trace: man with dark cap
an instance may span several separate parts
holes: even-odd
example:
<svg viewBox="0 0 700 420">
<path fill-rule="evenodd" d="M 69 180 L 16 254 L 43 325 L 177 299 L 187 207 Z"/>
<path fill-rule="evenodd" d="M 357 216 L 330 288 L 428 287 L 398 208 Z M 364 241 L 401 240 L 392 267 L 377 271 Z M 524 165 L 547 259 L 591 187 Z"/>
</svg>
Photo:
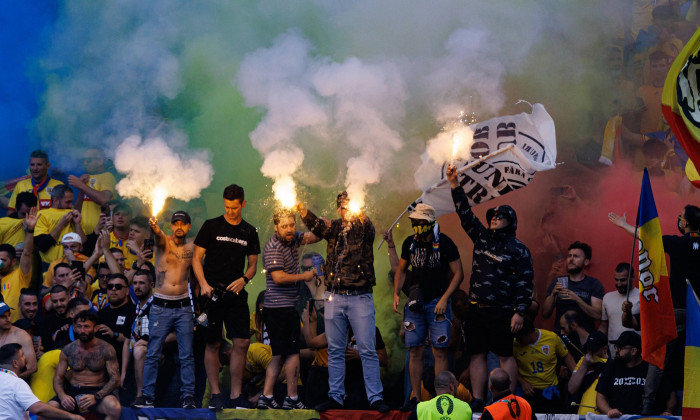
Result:
<svg viewBox="0 0 700 420">
<path fill-rule="evenodd" d="M 633 331 L 623 331 L 617 340 L 612 342 L 616 347 L 616 354 L 615 359 L 609 361 L 599 379 L 597 389 L 596 404 L 601 412 L 611 418 L 617 418 L 625 414 L 639 414 L 642 410 L 643 395 L 649 364 L 642 359 L 642 348 L 641 337 Z M 671 393 L 662 415 L 671 416 L 675 408 L 675 399 Z"/>
<path fill-rule="evenodd" d="M 343 408 L 345 391 L 344 383 L 345 375 L 345 357 L 348 332 L 348 327 L 351 326 L 355 336 L 362 363 L 367 398 L 372 409 L 386 413 L 389 409 L 383 399 L 383 387 L 380 379 L 379 362 L 376 351 L 375 311 L 372 293 L 372 288 L 376 283 L 374 268 L 373 243 L 375 235 L 375 229 L 371 221 L 363 211 L 352 212 L 348 195 L 345 191 L 337 196 L 337 212 L 340 218 L 333 220 L 328 224 L 310 211 L 301 202 L 296 205 L 304 223 L 314 235 L 327 241 L 327 260 L 323 271 L 326 275 L 324 281 L 326 287 L 324 319 L 328 344 L 329 391 L 329 400 L 315 407 L 317 411 Z"/>
<path fill-rule="evenodd" d="M 411 411 L 420 400 L 423 369 L 423 357 L 427 339 L 429 338 L 435 361 L 435 375 L 448 369 L 448 349 L 452 319 L 451 302 L 450 298 L 453 292 L 458 289 L 463 277 L 463 272 L 458 249 L 452 240 L 438 229 L 434 208 L 424 203 L 419 203 L 409 216 L 415 233 L 404 240 L 394 282 L 393 308 L 398 314 L 399 295 L 408 277 L 409 299 L 404 309 L 405 345 L 410 349 L 409 368 L 413 397 L 401 411 Z M 410 265 L 413 271 L 408 271 Z M 420 300 L 415 293 L 420 295 Z"/>
<path fill-rule="evenodd" d="M 533 268 L 531 255 L 529 249 L 515 237 L 517 222 L 516 212 L 509 206 L 504 205 L 488 210 L 486 216 L 489 227 L 484 226 L 473 213 L 465 192 L 461 187 L 455 166 L 450 164 L 446 174 L 451 186 L 452 197 L 463 228 L 474 244 L 472 272 L 470 280 L 470 309 L 467 336 L 473 338 L 469 350 L 471 357 L 470 369 L 474 400 L 471 405 L 474 412 L 480 412 L 484 407 L 485 390 L 487 379 L 486 356 L 488 351 L 494 352 L 499 358 L 501 367 L 508 372 L 511 378 L 511 391 L 514 391 L 517 374 L 517 366 L 513 354 L 513 335 L 522 328 L 525 313 L 532 301 L 533 281 Z"/>
<path fill-rule="evenodd" d="M 194 397 L 195 380 L 193 348 L 194 313 L 190 295 L 189 278 L 194 248 L 194 242 L 186 242 L 186 237 L 191 227 L 191 217 L 184 211 L 176 211 L 171 218 L 172 235 L 168 236 L 160 229 L 155 218 L 149 220 L 150 226 L 155 235 L 155 260 L 156 274 L 155 289 L 149 314 L 149 337 L 143 375 L 143 395 L 138 397 L 134 403 L 134 407 L 152 407 L 154 402 L 156 381 L 162 348 L 166 338 L 172 329 L 177 336 L 180 364 L 182 408 L 191 409 L 196 408 Z"/>
</svg>

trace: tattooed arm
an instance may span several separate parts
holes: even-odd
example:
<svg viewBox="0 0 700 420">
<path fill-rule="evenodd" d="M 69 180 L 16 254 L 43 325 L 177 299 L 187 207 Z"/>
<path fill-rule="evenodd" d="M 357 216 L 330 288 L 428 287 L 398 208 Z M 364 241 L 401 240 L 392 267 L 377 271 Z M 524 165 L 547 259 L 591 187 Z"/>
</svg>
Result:
<svg viewBox="0 0 700 420">
<path fill-rule="evenodd" d="M 98 350 L 100 355 L 104 359 L 108 376 L 108 380 L 101 390 L 96 393 L 100 395 L 101 398 L 111 394 L 114 390 L 118 388 L 120 384 L 120 374 L 119 365 L 115 349 L 110 345 L 106 343 L 101 343 L 100 349 Z"/>
<path fill-rule="evenodd" d="M 73 410 L 75 407 L 75 400 L 66 394 L 64 388 L 64 379 L 68 366 L 68 355 L 74 353 L 75 347 L 71 344 L 64 348 L 64 349 L 60 354 L 59 360 L 53 380 L 54 390 L 60 401 L 63 408 L 69 410 Z"/>
</svg>

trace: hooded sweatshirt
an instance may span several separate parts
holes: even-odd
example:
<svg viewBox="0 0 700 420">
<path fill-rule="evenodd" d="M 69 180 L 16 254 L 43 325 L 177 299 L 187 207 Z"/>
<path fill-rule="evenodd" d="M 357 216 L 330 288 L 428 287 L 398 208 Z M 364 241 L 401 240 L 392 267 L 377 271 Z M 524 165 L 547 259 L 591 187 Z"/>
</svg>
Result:
<svg viewBox="0 0 700 420">
<path fill-rule="evenodd" d="M 464 190 L 458 187 L 452 190 L 452 197 L 463 228 L 474 244 L 472 271 L 470 279 L 470 298 L 472 302 L 488 305 L 521 313 L 525 312 L 531 302 L 533 287 L 533 264 L 529 249 L 515 237 L 517 218 L 515 212 L 510 206 L 504 205 L 488 211 L 486 215 L 492 215 L 496 212 L 504 214 L 510 222 L 509 226 L 496 230 L 486 228 L 473 213 Z"/>
</svg>

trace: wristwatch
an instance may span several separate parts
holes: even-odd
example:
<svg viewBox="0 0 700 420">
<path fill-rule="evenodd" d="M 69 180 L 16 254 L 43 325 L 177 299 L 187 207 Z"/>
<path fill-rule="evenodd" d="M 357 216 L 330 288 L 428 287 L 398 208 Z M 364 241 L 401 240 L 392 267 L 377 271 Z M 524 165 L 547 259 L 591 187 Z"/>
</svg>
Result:
<svg viewBox="0 0 700 420">
<path fill-rule="evenodd" d="M 102 398 L 99 394 L 100 393 L 96 393 L 95 395 L 94 393 L 94 398 L 97 403 L 99 403 L 100 402 Z"/>
<path fill-rule="evenodd" d="M 119 337 L 119 332 L 115 331 L 114 333 L 114 337 L 115 339 Z"/>
</svg>

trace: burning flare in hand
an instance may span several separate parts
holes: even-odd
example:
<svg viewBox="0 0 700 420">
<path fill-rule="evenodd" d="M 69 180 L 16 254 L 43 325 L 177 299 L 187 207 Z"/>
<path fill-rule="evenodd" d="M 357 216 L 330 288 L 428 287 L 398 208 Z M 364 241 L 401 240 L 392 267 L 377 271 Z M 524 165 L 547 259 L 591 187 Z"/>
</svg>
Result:
<svg viewBox="0 0 700 420">
<path fill-rule="evenodd" d="M 167 196 L 167 192 L 164 188 L 160 187 L 155 187 L 151 195 L 152 215 L 154 217 L 156 217 L 158 213 L 162 210 L 166 200 Z"/>
<path fill-rule="evenodd" d="M 296 205 L 297 201 L 295 188 L 295 184 L 291 176 L 284 176 L 278 179 L 277 179 L 272 188 L 275 194 L 275 198 L 279 201 L 284 208 L 288 208 L 290 209 Z"/>
</svg>

